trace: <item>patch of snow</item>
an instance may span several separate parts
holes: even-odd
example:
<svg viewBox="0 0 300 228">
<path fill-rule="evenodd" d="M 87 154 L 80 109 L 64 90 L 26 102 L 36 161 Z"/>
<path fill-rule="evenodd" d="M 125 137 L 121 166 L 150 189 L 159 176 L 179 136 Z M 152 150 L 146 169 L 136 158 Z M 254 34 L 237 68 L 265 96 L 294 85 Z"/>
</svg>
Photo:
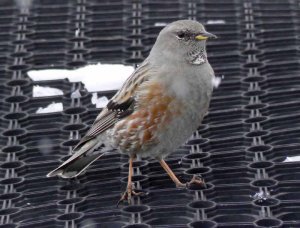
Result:
<svg viewBox="0 0 300 228">
<path fill-rule="evenodd" d="M 209 20 L 205 23 L 208 24 L 226 24 L 225 20 L 220 20 L 222 19 L 218 20 Z"/>
<path fill-rule="evenodd" d="M 75 37 L 78 37 L 80 33 L 80 29 L 78 27 L 75 31 Z"/>
<path fill-rule="evenodd" d="M 43 97 L 48 96 L 63 95 L 63 91 L 59 89 L 46 86 L 42 86 L 36 85 L 37 86 L 33 86 L 33 97 Z"/>
<path fill-rule="evenodd" d="M 131 75 L 134 70 L 133 66 L 126 66 L 119 64 L 101 64 L 99 63 L 94 65 L 90 65 L 80 68 L 74 70 L 56 69 L 38 70 L 34 70 L 27 72 L 28 76 L 35 81 L 52 80 L 68 78 L 70 82 L 82 82 L 85 86 L 85 87 L 89 92 L 102 91 L 112 90 L 116 90 L 120 89 L 125 80 Z"/>
<path fill-rule="evenodd" d="M 221 83 L 222 79 L 224 79 L 224 76 L 220 77 L 216 77 L 216 76 L 212 78 L 212 83 L 213 87 L 218 88 Z"/>
<path fill-rule="evenodd" d="M 80 98 L 81 96 L 81 94 L 79 90 L 78 89 L 76 90 L 75 91 L 71 93 L 71 98 L 74 98 L 72 99 L 76 98 Z"/>
<path fill-rule="evenodd" d="M 98 97 L 97 93 L 93 93 L 92 96 L 91 100 L 92 104 L 96 105 L 96 108 L 102 108 L 106 106 L 109 101 L 107 97 L 105 96 L 103 96 L 99 98 Z"/>
<path fill-rule="evenodd" d="M 163 27 L 167 25 L 167 23 L 163 22 L 157 22 L 153 25 L 157 27 Z"/>
<path fill-rule="evenodd" d="M 62 103 L 58 103 L 52 102 L 52 103 L 48 105 L 48 106 L 44 108 L 40 107 L 39 108 L 36 112 L 37 113 L 46 113 L 59 112 L 63 111 L 63 105 Z"/>
<path fill-rule="evenodd" d="M 291 157 L 286 157 L 286 159 L 282 162 L 296 162 L 300 161 L 300 156 L 293 156 Z"/>
<path fill-rule="evenodd" d="M 269 193 L 265 193 L 264 191 L 261 191 L 256 193 L 251 197 L 255 200 L 264 200 L 268 199 L 269 195 Z"/>
</svg>

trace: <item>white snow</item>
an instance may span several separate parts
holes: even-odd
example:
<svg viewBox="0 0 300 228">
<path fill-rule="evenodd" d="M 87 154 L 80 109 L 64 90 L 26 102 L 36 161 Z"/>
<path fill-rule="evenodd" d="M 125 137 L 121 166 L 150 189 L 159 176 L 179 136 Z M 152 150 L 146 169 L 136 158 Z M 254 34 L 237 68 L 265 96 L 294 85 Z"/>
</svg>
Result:
<svg viewBox="0 0 300 228">
<path fill-rule="evenodd" d="M 269 193 L 267 192 L 265 192 L 261 190 L 261 191 L 255 193 L 252 197 L 254 200 L 265 200 L 269 197 Z"/>
<path fill-rule="evenodd" d="M 80 28 L 77 28 L 75 31 L 75 37 L 78 37 L 80 33 Z"/>
<path fill-rule="evenodd" d="M 213 87 L 218 88 L 221 83 L 222 79 L 224 79 L 224 76 L 220 77 L 216 77 L 216 76 L 212 78 L 212 81 Z"/>
<path fill-rule="evenodd" d="M 209 20 L 205 23 L 208 24 L 225 24 L 226 22 L 225 21 L 220 19 L 221 20 Z"/>
<path fill-rule="evenodd" d="M 76 90 L 75 91 L 71 93 L 71 98 L 80 98 L 81 96 L 81 94 L 79 90 L 78 89 Z"/>
<path fill-rule="evenodd" d="M 72 82 L 80 82 L 80 81 L 84 84 L 86 89 L 90 92 L 101 91 L 114 90 L 118 90 L 122 85 L 127 78 L 131 75 L 134 70 L 133 66 L 126 66 L 119 64 L 101 64 L 99 63 L 94 65 L 90 65 L 80 68 L 74 70 L 56 69 L 34 70 L 27 72 L 29 77 L 35 81 L 52 80 L 68 78 Z"/>
<path fill-rule="evenodd" d="M 63 105 L 62 103 L 58 103 L 52 102 L 52 103 L 48 105 L 48 106 L 44 108 L 40 107 L 39 108 L 36 112 L 37 113 L 46 113 L 59 112 L 63 111 Z"/>
<path fill-rule="evenodd" d="M 105 96 L 103 96 L 99 98 L 98 97 L 97 93 L 93 93 L 92 95 L 91 102 L 92 104 L 96 105 L 96 108 L 102 108 L 106 106 L 109 101 L 107 97 Z"/>
<path fill-rule="evenodd" d="M 33 97 L 43 97 L 48 96 L 63 95 L 63 91 L 59 89 L 46 86 L 42 86 L 36 85 L 37 86 L 33 86 Z"/>
<path fill-rule="evenodd" d="M 167 23 L 163 22 L 157 22 L 153 25 L 157 27 L 163 27 L 167 25 Z"/>
<path fill-rule="evenodd" d="M 300 161 L 300 156 L 292 156 L 290 157 L 286 157 L 286 159 L 282 162 L 296 162 Z"/>
</svg>

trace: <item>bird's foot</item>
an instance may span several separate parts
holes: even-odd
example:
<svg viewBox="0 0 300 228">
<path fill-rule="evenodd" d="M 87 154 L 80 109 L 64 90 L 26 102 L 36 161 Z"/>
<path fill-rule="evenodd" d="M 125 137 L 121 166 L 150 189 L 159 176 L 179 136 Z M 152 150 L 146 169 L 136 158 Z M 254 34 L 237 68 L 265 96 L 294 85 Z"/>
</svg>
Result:
<svg viewBox="0 0 300 228">
<path fill-rule="evenodd" d="M 193 185 L 197 185 L 204 188 L 207 188 L 206 184 L 204 180 L 201 176 L 194 175 L 192 179 L 190 180 L 192 181 L 190 181 L 185 184 L 186 188 L 188 188 L 192 186 Z"/>
<path fill-rule="evenodd" d="M 127 201 L 130 206 L 132 197 L 133 196 L 139 196 L 144 195 L 144 192 L 138 192 L 134 190 L 134 186 L 132 185 L 128 185 L 126 191 L 121 195 L 121 199 L 118 201 L 117 206 L 118 207 L 121 202 L 125 202 Z"/>
</svg>

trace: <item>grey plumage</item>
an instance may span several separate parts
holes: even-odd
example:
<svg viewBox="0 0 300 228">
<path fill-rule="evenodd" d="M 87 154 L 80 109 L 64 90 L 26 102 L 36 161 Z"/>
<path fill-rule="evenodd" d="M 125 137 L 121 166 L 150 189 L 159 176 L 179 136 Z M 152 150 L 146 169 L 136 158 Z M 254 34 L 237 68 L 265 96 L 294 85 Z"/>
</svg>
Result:
<svg viewBox="0 0 300 228">
<path fill-rule="evenodd" d="M 48 177 L 58 175 L 65 178 L 69 178 L 77 176 L 104 153 L 112 149 L 118 149 L 132 157 L 137 155 L 162 159 L 184 142 L 199 126 L 208 109 L 213 88 L 212 81 L 214 73 L 207 60 L 205 39 L 216 36 L 205 31 L 204 26 L 195 21 L 183 20 L 171 23 L 161 31 L 148 57 L 127 80 L 119 91 L 97 117 L 91 128 L 74 149 L 74 155 L 56 169 L 49 173 Z M 104 144 L 99 154 L 95 154 L 92 150 Z M 151 89 L 157 92 L 152 96 L 163 96 L 151 98 Z M 163 91 L 156 91 L 161 87 Z M 165 101 L 164 105 L 159 103 Z"/>
</svg>

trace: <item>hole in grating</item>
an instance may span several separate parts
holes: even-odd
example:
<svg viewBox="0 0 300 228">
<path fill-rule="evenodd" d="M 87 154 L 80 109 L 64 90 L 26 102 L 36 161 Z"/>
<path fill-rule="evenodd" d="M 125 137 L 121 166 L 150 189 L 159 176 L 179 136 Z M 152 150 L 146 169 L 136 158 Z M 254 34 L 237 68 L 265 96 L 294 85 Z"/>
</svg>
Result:
<svg viewBox="0 0 300 228">
<path fill-rule="evenodd" d="M 129 58 L 125 60 L 125 64 L 141 64 L 139 63 L 143 62 L 144 59 L 142 58 Z"/>
<path fill-rule="evenodd" d="M 279 205 L 279 200 L 272 198 L 268 198 L 266 199 L 258 199 L 254 201 L 254 204 L 258 206 L 269 206 L 267 207 Z"/>
<path fill-rule="evenodd" d="M 87 62 L 83 60 L 75 60 L 68 63 L 68 65 L 72 67 L 79 67 L 87 65 Z"/>
<path fill-rule="evenodd" d="M 0 167 L 3 169 L 14 169 L 22 166 L 23 164 L 22 162 L 18 161 L 14 161 L 12 162 L 6 162 L 2 164 L 1 165 Z"/>
<path fill-rule="evenodd" d="M 60 190 L 65 191 L 70 191 L 77 190 L 83 187 L 81 185 L 76 183 L 71 183 L 73 184 L 66 185 L 61 187 Z"/>
<path fill-rule="evenodd" d="M 13 113 L 10 113 L 3 116 L 4 119 L 11 120 L 19 120 L 24 118 L 27 117 L 27 114 L 23 112 L 17 112 Z"/>
<path fill-rule="evenodd" d="M 152 226 L 145 224 L 140 224 L 142 223 L 138 224 L 133 224 L 121 227 L 124 228 L 149 228 Z"/>
<path fill-rule="evenodd" d="M 71 38 L 70 41 L 73 42 L 85 42 L 89 41 L 87 38 L 83 37 L 73 37 L 75 38 Z"/>
<path fill-rule="evenodd" d="M 147 206 L 143 205 L 132 205 L 128 206 L 122 209 L 124 212 L 133 213 L 142 213 L 150 210 L 151 209 Z"/>
<path fill-rule="evenodd" d="M 252 182 L 252 185 L 256 187 L 271 187 L 276 185 L 278 183 L 274 180 L 270 179 L 259 179 L 261 180 L 256 180 Z"/>
<path fill-rule="evenodd" d="M 84 200 L 83 199 L 78 197 L 76 198 L 65 199 L 58 202 L 59 205 L 62 205 L 75 204 L 80 202 Z"/>
<path fill-rule="evenodd" d="M 21 65 L 17 65 L 9 66 L 9 69 L 13 71 L 27 71 L 29 68 L 29 66 L 25 64 L 19 64 Z"/>
<path fill-rule="evenodd" d="M 243 78 L 243 81 L 247 83 L 261 82 L 265 80 L 265 77 L 261 76 L 248 76 L 250 77 Z"/>
<path fill-rule="evenodd" d="M 26 131 L 23 129 L 13 129 L 11 130 L 7 130 L 2 133 L 4 137 L 5 136 L 10 137 L 15 136 L 19 136 L 25 134 Z"/>
<path fill-rule="evenodd" d="M 209 191 L 214 188 L 214 185 L 210 183 L 206 183 L 206 188 L 204 185 L 200 185 L 196 184 L 189 186 L 189 190 L 197 191 L 201 190 L 205 191 Z"/>
<path fill-rule="evenodd" d="M 69 140 L 62 143 L 62 146 L 67 147 L 72 147 L 78 144 L 80 140 L 78 139 L 73 139 L 75 140 L 71 139 L 73 140 Z"/>
<path fill-rule="evenodd" d="M 267 120 L 267 117 L 263 116 L 259 117 L 253 117 L 245 120 L 245 123 L 251 123 L 249 124 L 253 123 L 256 123 L 261 122 Z"/>
<path fill-rule="evenodd" d="M 261 96 L 265 94 L 266 94 L 266 92 L 261 90 L 256 90 L 254 91 L 248 91 L 244 93 L 244 96 L 250 97 L 253 96 Z"/>
<path fill-rule="evenodd" d="M 28 52 L 14 52 L 16 53 L 12 53 L 11 56 L 12 57 L 17 58 L 21 58 L 19 57 L 24 58 L 30 56 L 30 53 Z"/>
<path fill-rule="evenodd" d="M 253 42 L 258 43 L 260 40 L 256 38 L 252 37 L 248 37 L 242 40 L 244 41 L 241 42 L 246 43 L 252 43 Z"/>
<path fill-rule="evenodd" d="M 195 153 L 189 154 L 185 156 L 184 155 L 184 159 L 198 160 L 202 160 L 208 158 L 210 154 L 206 152 L 202 152 L 200 153 Z"/>
<path fill-rule="evenodd" d="M 144 166 L 148 164 L 148 162 L 144 160 L 140 160 L 142 161 L 133 161 L 133 167 L 139 167 Z M 127 165 L 126 163 L 127 167 L 129 167 L 128 163 Z"/>
<path fill-rule="evenodd" d="M 133 182 L 142 181 L 147 179 L 147 176 L 145 175 L 134 175 L 133 177 L 132 175 L 132 180 Z"/>
<path fill-rule="evenodd" d="M 257 169 L 268 168 L 273 166 L 274 164 L 273 162 L 265 161 L 261 161 L 259 162 L 255 162 L 250 164 L 249 166 L 252 168 Z"/>
<path fill-rule="evenodd" d="M 2 224 L 1 226 L 0 224 L 0 228 L 15 228 L 18 226 L 15 224 Z"/>
<path fill-rule="evenodd" d="M 198 168 L 193 168 L 187 169 L 186 173 L 189 174 L 205 174 L 211 171 L 210 168 L 204 167 L 200 167 Z"/>
<path fill-rule="evenodd" d="M 2 152 L 7 153 L 15 153 L 20 152 L 26 149 L 26 148 L 25 146 L 17 145 L 15 146 L 9 146 L 2 148 Z"/>
<path fill-rule="evenodd" d="M 64 126 L 63 125 L 63 130 L 68 131 L 77 131 L 81 130 L 85 128 L 85 125 L 83 124 L 69 124 Z"/>
<path fill-rule="evenodd" d="M 9 208 L 5 209 L 1 209 L 0 212 L 0 216 L 5 216 L 17 213 L 20 209 L 16 208 Z"/>
<path fill-rule="evenodd" d="M 147 165 L 149 163 L 145 160 L 142 160 L 138 161 L 133 161 L 133 167 L 135 168 L 139 168 Z M 126 171 L 129 167 L 129 164 L 128 163 L 124 163 L 122 166 L 122 168 L 126 169 Z"/>
<path fill-rule="evenodd" d="M 169 227 L 173 227 L 175 225 L 182 224 L 186 224 L 192 221 L 188 218 L 186 217 L 176 216 L 178 217 L 173 216 L 169 216 L 167 217 L 157 218 L 150 221 L 149 222 L 150 225 L 155 226 L 167 225 Z"/>
<path fill-rule="evenodd" d="M 247 68 L 258 68 L 263 66 L 264 65 L 260 62 L 251 62 L 244 64 L 244 67 Z"/>
<path fill-rule="evenodd" d="M 200 201 L 196 201 L 189 204 L 189 207 L 196 209 L 210 209 L 215 207 L 216 205 L 215 203 L 211 201 L 207 201 L 199 200 Z"/>
<path fill-rule="evenodd" d="M 15 199 L 20 197 L 22 195 L 19 193 L 4 193 L 6 194 L 1 194 L 0 196 L 0 200 L 10 200 Z"/>
<path fill-rule="evenodd" d="M 68 52 L 71 54 L 86 54 L 88 51 L 85 49 L 73 49 Z"/>
<path fill-rule="evenodd" d="M 268 145 L 259 145 L 255 146 L 252 146 L 248 148 L 247 149 L 248 152 L 255 152 L 253 153 L 258 152 L 267 152 L 272 150 L 272 147 Z"/>
<path fill-rule="evenodd" d="M 246 105 L 245 108 L 249 110 L 252 110 L 264 108 L 266 107 L 266 104 L 249 104 L 251 105 Z"/>
<path fill-rule="evenodd" d="M 231 215 L 227 214 L 229 215 L 225 215 L 219 216 L 214 219 L 216 222 L 225 223 L 230 223 L 230 222 L 234 223 L 249 222 L 253 222 L 255 220 L 254 216 L 246 215 L 241 215 L 243 214 L 237 215 L 239 214 Z"/>
<path fill-rule="evenodd" d="M 199 139 L 194 139 L 190 140 L 185 144 L 188 145 L 199 145 L 199 146 L 207 144 L 209 141 L 209 140 L 205 138 L 201 138 Z"/>
<path fill-rule="evenodd" d="M 22 40 L 15 40 L 11 42 L 14 44 L 18 44 L 23 45 L 21 44 L 25 45 L 28 45 L 32 43 L 32 41 L 27 39 L 28 40 L 24 39 Z"/>
<path fill-rule="evenodd" d="M 188 227 L 193 228 L 215 228 L 217 227 L 217 223 L 212 221 L 207 221 L 203 220 L 205 221 L 196 221 L 189 224 L 188 223 Z"/>
<path fill-rule="evenodd" d="M 267 131 L 254 131 L 246 133 L 246 137 L 259 137 L 267 135 L 269 132 Z"/>
<path fill-rule="evenodd" d="M 265 218 L 266 219 L 262 219 L 255 221 L 255 224 L 261 227 L 265 227 L 272 228 L 281 227 L 282 225 L 282 221 L 277 219 Z"/>
<path fill-rule="evenodd" d="M 22 103 L 28 100 L 28 97 L 26 96 L 21 95 L 17 95 L 15 96 L 11 96 L 6 98 L 5 101 L 9 103 Z"/>
<path fill-rule="evenodd" d="M 299 213 L 295 212 L 289 212 L 291 213 L 286 213 L 280 216 L 277 216 L 284 221 L 299 221 L 300 219 L 300 213 L 298 212 Z"/>
<path fill-rule="evenodd" d="M 242 52 L 244 55 L 250 55 L 259 54 L 262 52 L 260 50 L 256 49 L 249 49 Z"/>
<path fill-rule="evenodd" d="M 132 46 L 128 47 L 125 48 L 125 52 L 127 52 L 131 53 L 133 51 L 143 51 L 145 49 L 144 46 L 140 45 L 136 46 Z"/>
<path fill-rule="evenodd" d="M 0 181 L 0 184 L 4 185 L 17 184 L 23 182 L 23 178 L 21 178 L 15 177 L 17 178 L 10 178 L 4 179 Z"/>
<path fill-rule="evenodd" d="M 7 85 L 10 86 L 24 86 L 29 84 L 29 81 L 28 81 L 24 79 L 14 79 L 16 80 L 11 80 L 7 82 Z"/>
<path fill-rule="evenodd" d="M 72 212 L 74 213 L 69 213 L 61 215 L 56 218 L 59 220 L 66 221 L 71 220 L 75 220 L 80 218 L 84 215 L 82 213 L 78 212 Z"/>
<path fill-rule="evenodd" d="M 82 107 L 70 107 L 72 108 L 68 108 L 65 110 L 64 111 L 65 114 L 70 115 L 81 114 L 86 112 L 86 108 Z"/>
</svg>

